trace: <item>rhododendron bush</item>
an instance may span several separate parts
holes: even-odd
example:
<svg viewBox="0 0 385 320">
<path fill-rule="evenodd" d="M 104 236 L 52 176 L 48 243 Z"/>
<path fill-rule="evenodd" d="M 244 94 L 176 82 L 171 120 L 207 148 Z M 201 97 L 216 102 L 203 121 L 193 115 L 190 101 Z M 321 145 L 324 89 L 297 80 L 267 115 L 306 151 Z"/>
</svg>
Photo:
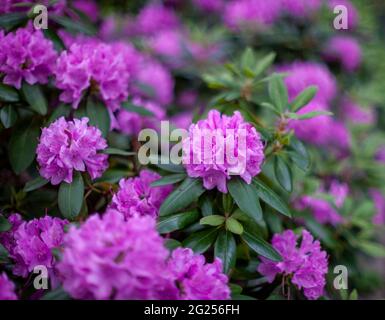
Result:
<svg viewBox="0 0 385 320">
<path fill-rule="evenodd" d="M 29 1 L 1 0 L 0 6 L 0 299 L 113 299 L 202 300 L 253 299 L 331 299 L 384 298 L 385 279 L 384 268 L 385 182 L 384 63 L 383 15 L 385 7 L 381 1 L 326 0 L 225 0 L 103 1 L 85 0 Z M 42 28 L 40 11 L 35 10 L 38 3 L 47 9 L 48 26 Z M 338 18 L 334 8 L 341 5 L 346 9 L 346 16 Z M 346 27 L 338 28 L 335 19 L 346 19 Z M 35 280 L 41 272 L 44 276 L 41 282 Z"/>
</svg>

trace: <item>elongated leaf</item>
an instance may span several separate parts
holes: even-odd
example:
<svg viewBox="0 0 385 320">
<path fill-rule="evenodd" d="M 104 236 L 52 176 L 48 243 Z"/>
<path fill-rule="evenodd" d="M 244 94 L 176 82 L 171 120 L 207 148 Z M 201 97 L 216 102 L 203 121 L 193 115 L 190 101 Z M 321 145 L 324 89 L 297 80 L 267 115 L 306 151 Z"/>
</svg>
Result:
<svg viewBox="0 0 385 320">
<path fill-rule="evenodd" d="M 7 102 L 15 102 L 19 101 L 19 97 L 18 93 L 13 87 L 0 83 L 0 101 Z"/>
<path fill-rule="evenodd" d="M 304 171 L 308 171 L 310 167 L 310 157 L 305 146 L 304 145 L 301 141 L 294 137 L 291 137 L 290 144 L 290 150 L 287 152 L 291 160 L 295 163 L 297 167 Z"/>
<path fill-rule="evenodd" d="M 163 216 L 171 214 L 176 212 L 181 209 L 185 208 L 193 202 L 197 200 L 201 194 L 205 191 L 200 180 L 191 178 L 186 178 L 180 186 L 168 196 L 168 197 L 163 203 L 160 208 L 160 215 Z"/>
<path fill-rule="evenodd" d="M 45 179 L 44 178 L 39 176 L 39 177 L 36 178 L 30 181 L 28 181 L 24 187 L 23 191 L 25 192 L 29 192 L 37 189 L 47 184 L 49 181 Z"/>
<path fill-rule="evenodd" d="M 11 223 L 2 215 L 0 215 L 0 232 L 5 232 L 11 229 L 12 227 Z"/>
<path fill-rule="evenodd" d="M 59 118 L 63 116 L 64 117 L 68 117 L 70 114 L 71 110 L 71 106 L 66 104 L 60 104 L 59 106 L 54 109 L 48 120 L 47 126 Z"/>
<path fill-rule="evenodd" d="M 76 33 L 80 32 L 91 36 L 95 34 L 96 34 L 96 30 L 92 25 L 86 24 L 80 21 L 78 21 L 74 22 L 73 19 L 63 16 L 59 16 L 51 14 L 50 14 L 49 18 L 53 21 L 65 28 L 67 30 Z"/>
<path fill-rule="evenodd" d="M 213 204 L 209 196 L 205 196 L 207 197 L 203 197 L 201 204 L 201 211 L 203 216 L 208 216 L 213 214 Z"/>
<path fill-rule="evenodd" d="M 249 247 L 253 250 L 260 255 L 273 261 L 280 261 L 283 259 L 280 255 L 271 245 L 261 238 L 255 235 L 253 235 L 246 231 L 244 231 L 242 235 L 242 238 Z"/>
<path fill-rule="evenodd" d="M 115 148 L 107 148 L 103 150 L 102 149 L 102 153 L 110 155 L 115 155 L 128 156 L 132 156 L 136 154 L 135 152 L 132 152 L 119 149 Z"/>
<path fill-rule="evenodd" d="M 253 179 L 253 183 L 256 189 L 256 191 L 259 197 L 266 203 L 279 212 L 286 216 L 291 217 L 290 209 L 288 207 L 284 201 L 271 189 L 258 179 Z"/>
<path fill-rule="evenodd" d="M 6 105 L 8 106 L 3 107 L 0 112 L 0 118 L 2 123 L 5 128 L 9 128 L 13 126 L 16 121 L 18 116 L 15 106 L 10 105 Z"/>
<path fill-rule="evenodd" d="M 8 154 L 11 165 L 15 173 L 18 174 L 29 167 L 33 161 L 35 157 L 35 153 L 38 141 L 39 129 L 36 122 L 32 121 L 20 123 L 12 134 L 11 138 L 9 142 L 9 154 Z"/>
<path fill-rule="evenodd" d="M 275 176 L 279 183 L 286 191 L 291 192 L 293 186 L 291 170 L 290 169 L 286 163 L 281 157 L 277 156 L 274 159 L 274 168 Z"/>
<path fill-rule="evenodd" d="M 260 206 L 259 199 L 255 189 L 252 184 L 249 185 L 241 179 L 233 177 L 228 183 L 228 188 L 231 195 L 241 210 L 255 221 L 258 221 L 262 219 L 262 210 Z"/>
<path fill-rule="evenodd" d="M 46 115 L 47 111 L 47 102 L 43 93 L 40 86 L 38 85 L 31 85 L 23 81 L 22 90 L 24 98 L 30 106 L 32 110 L 42 115 Z"/>
<path fill-rule="evenodd" d="M 216 228 L 211 228 L 209 229 L 205 229 L 205 230 L 194 233 L 193 233 L 183 242 L 183 246 L 191 248 L 194 252 L 199 253 L 203 253 L 209 249 L 213 244 L 215 240 L 218 233 L 218 229 Z"/>
<path fill-rule="evenodd" d="M 181 181 L 185 179 L 186 178 L 186 174 L 182 173 L 174 174 L 168 175 L 163 177 L 158 180 L 154 181 L 151 185 L 153 187 L 168 185 L 176 183 Z"/>
<path fill-rule="evenodd" d="M 40 300 L 70 300 L 71 297 L 67 294 L 61 286 L 58 287 L 48 292 L 40 298 L 42 299 Z"/>
<path fill-rule="evenodd" d="M 171 251 L 177 248 L 182 246 L 182 244 L 178 241 L 174 239 L 166 239 L 164 244 L 167 249 Z"/>
<path fill-rule="evenodd" d="M 316 86 L 309 86 L 298 95 L 291 104 L 291 110 L 294 112 L 305 106 L 313 99 L 316 94 L 318 90 L 318 87 Z"/>
<path fill-rule="evenodd" d="M 8 259 L 9 254 L 6 248 L 1 244 L 0 245 L 0 263 L 5 263 L 9 260 Z"/>
<path fill-rule="evenodd" d="M 333 113 L 328 111 L 314 111 L 312 112 L 307 113 L 303 114 L 295 113 L 292 112 L 286 113 L 286 116 L 291 119 L 302 120 L 310 119 L 319 116 L 329 116 L 333 115 Z"/>
<path fill-rule="evenodd" d="M 74 175 L 72 183 L 68 184 L 69 183 L 62 182 L 59 189 L 58 200 L 59 209 L 65 218 L 71 220 L 78 216 L 82 208 L 84 191 L 84 183 L 81 174 L 77 172 Z"/>
<path fill-rule="evenodd" d="M 7 30 L 11 29 L 17 26 L 22 24 L 28 19 L 26 14 L 24 13 L 10 13 L 6 14 L 1 14 L 0 17 L 0 28 L 3 28 Z"/>
<path fill-rule="evenodd" d="M 372 242 L 368 241 L 359 241 L 358 244 L 359 248 L 364 252 L 369 255 L 378 258 L 384 258 L 385 256 L 385 246 L 379 243 Z"/>
<path fill-rule="evenodd" d="M 141 106 L 137 106 L 129 102 L 124 102 L 123 104 L 122 102 L 122 107 L 128 111 L 136 113 L 143 116 L 153 117 L 155 115 L 150 111 L 146 109 L 147 108 Z"/>
<path fill-rule="evenodd" d="M 224 230 L 221 230 L 218 235 L 214 248 L 214 255 L 222 260 L 223 270 L 226 274 L 235 266 L 236 258 L 236 242 L 233 235 L 231 233 Z"/>
<path fill-rule="evenodd" d="M 106 137 L 110 129 L 110 116 L 107 108 L 104 104 L 99 101 L 96 101 L 93 97 L 89 97 L 87 101 L 86 110 L 86 114 L 89 119 L 89 123 L 94 126 L 95 126 L 100 129 L 104 137 Z"/>
<path fill-rule="evenodd" d="M 120 179 L 125 178 L 132 175 L 132 172 L 131 174 L 126 170 L 113 169 L 109 169 L 99 178 L 94 181 L 97 182 L 117 183 Z"/>
<path fill-rule="evenodd" d="M 231 217 L 226 220 L 226 229 L 231 232 L 235 234 L 241 235 L 242 234 L 244 229 L 243 228 L 242 224 L 235 219 Z"/>
<path fill-rule="evenodd" d="M 150 159 L 150 163 L 165 171 L 173 173 L 185 173 L 186 171 L 184 167 L 180 164 L 178 164 L 170 163 L 169 159 L 165 159 L 157 156 L 150 156 L 149 159 Z M 161 163 L 164 162 L 166 163 Z"/>
<path fill-rule="evenodd" d="M 217 226 L 222 225 L 225 221 L 225 217 L 220 215 L 209 215 L 211 216 L 207 216 L 200 219 L 200 224 L 204 225 Z"/>
<path fill-rule="evenodd" d="M 190 225 L 198 219 L 200 215 L 199 215 L 198 211 L 194 210 L 195 211 L 190 211 L 168 216 L 162 217 L 160 218 L 158 223 L 157 224 L 157 229 L 161 234 L 168 233 L 178 230 L 182 229 Z"/>
<path fill-rule="evenodd" d="M 288 105 L 288 95 L 286 87 L 282 78 L 283 77 L 272 77 L 269 82 L 268 88 L 271 101 L 277 106 L 280 111 L 284 111 Z"/>
<path fill-rule="evenodd" d="M 270 53 L 261 59 L 257 64 L 254 72 L 256 77 L 262 73 L 269 67 L 270 67 L 274 60 L 276 56 L 276 54 L 274 53 Z"/>
</svg>

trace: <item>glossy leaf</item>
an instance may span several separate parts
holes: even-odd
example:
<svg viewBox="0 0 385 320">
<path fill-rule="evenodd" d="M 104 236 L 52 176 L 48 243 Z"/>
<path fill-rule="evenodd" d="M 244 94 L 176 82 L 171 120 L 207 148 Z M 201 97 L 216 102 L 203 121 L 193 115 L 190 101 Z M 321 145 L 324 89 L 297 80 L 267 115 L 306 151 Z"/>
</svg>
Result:
<svg viewBox="0 0 385 320">
<path fill-rule="evenodd" d="M 273 261 L 280 261 L 283 259 L 280 255 L 271 245 L 261 238 L 246 231 L 244 231 L 243 235 L 242 233 L 242 238 L 248 246 L 258 254 Z"/>
<path fill-rule="evenodd" d="M 18 116 L 15 106 L 11 105 L 7 105 L 1 109 L 0 112 L 0 116 L 1 122 L 5 128 L 9 128 L 12 127 L 17 120 Z"/>
<path fill-rule="evenodd" d="M 293 187 L 292 174 L 290 169 L 286 163 L 282 158 L 283 157 L 276 156 L 274 159 L 274 170 L 275 176 L 280 185 L 283 187 L 286 191 L 291 192 Z"/>
<path fill-rule="evenodd" d="M 186 174 L 184 173 L 179 173 L 177 174 L 173 174 L 165 176 L 151 183 L 151 186 L 154 187 L 162 186 L 167 185 L 174 184 L 183 180 L 186 178 Z"/>
<path fill-rule="evenodd" d="M 43 186 L 47 184 L 49 181 L 40 176 L 30 181 L 28 181 L 24 187 L 23 191 L 25 192 L 29 192 L 38 189 Z"/>
<path fill-rule="evenodd" d="M 220 215 L 211 215 L 204 217 L 200 219 L 200 224 L 204 225 L 217 226 L 222 225 L 225 221 L 225 217 Z"/>
<path fill-rule="evenodd" d="M 224 273 L 228 273 L 235 265 L 236 261 L 236 242 L 233 235 L 231 233 L 224 230 L 221 230 L 219 233 L 215 243 L 214 249 L 214 253 L 215 257 L 217 257 L 221 259 Z"/>
<path fill-rule="evenodd" d="M 299 94 L 297 96 L 291 104 L 291 110 L 295 112 L 296 111 L 305 106 L 313 99 L 316 94 L 318 90 L 318 87 L 316 86 L 309 86 Z"/>
<path fill-rule="evenodd" d="M 24 98 L 30 106 L 32 110 L 40 114 L 41 115 L 45 115 L 47 114 L 47 110 L 48 108 L 46 99 L 44 95 L 40 86 L 36 84 L 35 85 L 31 85 L 26 82 L 23 82 L 22 89 L 23 94 Z"/>
<path fill-rule="evenodd" d="M 161 234 L 168 233 L 178 230 L 182 229 L 190 225 L 198 219 L 200 215 L 199 215 L 198 211 L 194 210 L 195 211 L 190 211 L 168 216 L 162 217 L 159 220 L 157 224 L 157 229 Z"/>
<path fill-rule="evenodd" d="M 226 220 L 226 229 L 231 232 L 235 234 L 241 235 L 242 234 L 244 230 L 242 224 L 235 219 L 231 217 L 227 219 Z"/>
<path fill-rule="evenodd" d="M 72 183 L 62 182 L 59 189 L 58 198 L 58 202 L 59 208 L 64 217 L 70 220 L 76 218 L 79 214 L 82 208 L 84 192 L 84 183 L 81 174 L 77 172 L 74 175 Z"/>
<path fill-rule="evenodd" d="M 193 233 L 183 242 L 183 246 L 191 248 L 194 252 L 199 253 L 203 253 L 206 251 L 213 245 L 218 233 L 218 229 L 216 228 L 210 228 L 199 232 Z"/>
<path fill-rule="evenodd" d="M 19 101 L 19 96 L 17 90 L 10 86 L 0 83 L 0 101 L 7 102 L 15 102 Z"/>
</svg>

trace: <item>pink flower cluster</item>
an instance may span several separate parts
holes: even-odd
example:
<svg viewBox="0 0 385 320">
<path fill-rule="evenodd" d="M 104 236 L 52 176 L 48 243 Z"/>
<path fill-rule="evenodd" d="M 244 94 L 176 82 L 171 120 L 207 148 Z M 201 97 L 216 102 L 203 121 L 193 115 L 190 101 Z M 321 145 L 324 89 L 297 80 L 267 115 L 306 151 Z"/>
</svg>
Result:
<svg viewBox="0 0 385 320">
<path fill-rule="evenodd" d="M 175 299 L 228 299 L 230 293 L 227 283 L 227 278 L 221 271 L 221 264 L 218 259 L 212 264 L 206 264 L 203 256 L 194 254 L 188 249 L 176 249 L 168 261 L 169 252 L 163 245 L 163 238 L 155 231 L 155 220 L 149 216 L 141 217 L 137 216 L 126 219 L 120 212 L 110 209 L 103 216 L 93 215 L 83 224 L 78 228 L 72 226 L 65 238 L 63 256 L 62 260 L 58 265 L 64 288 L 73 298 L 82 299 Z"/>
<path fill-rule="evenodd" d="M 369 192 L 372 199 L 374 203 L 376 211 L 376 213 L 373 218 L 373 223 L 377 225 L 384 225 L 385 223 L 385 198 L 380 190 L 376 189 L 370 189 Z"/>
<path fill-rule="evenodd" d="M 63 228 L 68 222 L 64 220 L 47 216 L 29 221 L 22 221 L 19 214 L 14 214 L 9 217 L 9 221 L 12 225 L 12 229 L 4 234 L 0 241 L 9 252 L 11 257 L 14 261 L 13 274 L 20 276 L 25 277 L 33 270 L 35 266 L 40 265 L 46 266 L 49 271 L 53 271 L 56 263 L 54 256 L 52 254 L 52 249 L 60 247 L 62 243 L 64 234 Z"/>
<path fill-rule="evenodd" d="M 15 293 L 15 287 L 13 283 L 13 282 L 10 281 L 7 276 L 6 273 L 2 273 L 1 275 L 0 273 L 0 301 L 3 300 L 17 300 L 17 297 Z"/>
<path fill-rule="evenodd" d="M 102 136 L 101 131 L 96 127 L 88 125 L 88 118 L 76 119 L 67 122 L 63 116 L 50 125 L 48 128 L 43 128 L 37 149 L 37 161 L 40 167 L 40 173 L 42 177 L 51 181 L 54 186 L 64 181 L 71 184 L 73 176 L 73 171 L 87 171 L 93 180 L 94 179 L 101 176 L 108 166 L 108 156 L 97 152 L 107 147 L 106 141 Z"/>
<path fill-rule="evenodd" d="M 99 94 L 108 107 L 113 111 L 120 107 L 120 103 L 126 100 L 128 96 L 128 88 L 130 75 L 127 70 L 124 51 L 116 50 L 115 46 L 95 41 L 84 41 L 84 42 L 72 44 L 69 50 L 63 51 L 58 58 L 56 70 L 56 86 L 63 91 L 60 96 L 60 100 L 67 103 L 72 103 L 73 108 L 78 108 L 79 103 L 87 91 Z"/>
<path fill-rule="evenodd" d="M 327 191 L 323 185 L 320 189 L 317 194 L 311 195 L 307 195 L 303 196 L 296 201 L 295 204 L 296 209 L 301 210 L 309 209 L 312 213 L 315 219 L 320 223 L 324 224 L 329 223 L 335 225 L 341 223 L 343 220 L 342 216 L 339 214 L 332 204 L 323 197 L 321 195 L 326 193 L 333 197 L 334 204 L 337 209 L 342 207 L 347 196 L 349 192 L 348 185 L 344 183 L 340 183 L 337 181 L 333 180 L 330 185 L 329 189 Z"/>
<path fill-rule="evenodd" d="M 282 2 L 283 10 L 288 14 L 296 18 L 301 18 L 310 16 L 313 14 L 321 7 L 323 0 L 281 0 Z"/>
<path fill-rule="evenodd" d="M 362 58 L 362 54 L 360 45 L 356 39 L 350 36 L 335 36 L 329 40 L 324 51 L 324 56 L 327 61 L 340 63 L 343 69 L 349 72 L 353 72 L 360 66 Z"/>
<path fill-rule="evenodd" d="M 18 29 L 5 35 L 0 33 L 0 72 L 6 74 L 2 82 L 20 89 L 23 80 L 32 85 L 36 83 L 44 84 L 48 82 L 48 78 L 53 74 L 57 57 L 57 54 L 54 49 L 52 42 L 45 38 L 43 34 L 40 30 L 36 31 L 31 27 L 27 27 Z"/>
<path fill-rule="evenodd" d="M 374 110 L 369 108 L 364 108 L 359 105 L 354 101 L 350 99 L 345 97 L 341 102 L 342 117 L 346 120 L 350 121 L 354 124 L 365 124 L 369 125 L 374 124 L 376 118 Z"/>
<path fill-rule="evenodd" d="M 189 129 L 189 136 L 183 142 L 183 162 L 190 177 L 198 177 L 203 178 L 203 184 L 206 189 L 212 189 L 216 187 L 219 191 L 227 193 L 227 180 L 231 179 L 231 175 L 239 175 L 246 183 L 250 184 L 253 177 L 257 175 L 261 172 L 261 167 L 264 160 L 264 146 L 260 135 L 252 125 L 244 121 L 242 115 L 237 111 L 231 116 L 222 115 L 216 110 L 211 110 L 208 114 L 207 119 L 198 121 L 198 124 L 192 124 Z"/>
<path fill-rule="evenodd" d="M 110 206 L 111 209 L 115 209 L 122 213 L 126 218 L 136 216 L 146 216 L 157 217 L 160 206 L 172 190 L 172 186 L 151 187 L 150 184 L 162 177 L 158 174 L 149 170 L 142 170 L 138 177 L 119 180 L 119 191 L 113 196 Z"/>
<path fill-rule="evenodd" d="M 319 241 L 315 241 L 310 233 L 306 230 L 302 230 L 302 239 L 301 244 L 297 247 L 298 236 L 291 230 L 287 230 L 280 234 L 274 234 L 272 241 L 273 247 L 281 254 L 283 261 L 279 262 L 275 262 L 263 257 L 261 263 L 258 267 L 258 271 L 267 278 L 269 282 L 273 281 L 277 275 L 281 274 L 285 277 L 290 277 L 292 283 L 300 289 L 303 289 L 304 294 L 307 299 L 318 299 L 323 294 L 326 281 L 325 276 L 327 272 L 328 268 L 327 256 L 326 252 L 322 250 Z"/>
<path fill-rule="evenodd" d="M 222 263 L 220 259 L 216 258 L 212 264 L 206 263 L 204 255 L 194 254 L 192 250 L 188 248 L 178 248 L 173 251 L 168 263 L 168 268 L 175 280 L 180 291 L 178 299 L 189 300 L 226 300 L 230 298 L 230 291 L 227 285 L 228 279 L 226 275 L 222 273 Z"/>
</svg>

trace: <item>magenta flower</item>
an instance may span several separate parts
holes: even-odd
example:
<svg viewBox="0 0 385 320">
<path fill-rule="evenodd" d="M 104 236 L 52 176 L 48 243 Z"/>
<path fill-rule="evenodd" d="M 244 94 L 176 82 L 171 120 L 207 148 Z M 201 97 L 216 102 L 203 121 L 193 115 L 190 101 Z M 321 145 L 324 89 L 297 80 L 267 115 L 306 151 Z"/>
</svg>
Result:
<svg viewBox="0 0 385 320">
<path fill-rule="evenodd" d="M 370 125 L 375 123 L 376 115 L 375 117 L 375 113 L 374 109 L 364 108 L 359 105 L 354 101 L 348 98 L 344 98 L 341 103 L 342 114 L 344 119 L 348 120 L 354 124 L 363 124 Z"/>
<path fill-rule="evenodd" d="M 1 274 L 0 275 L 0 301 L 3 300 L 17 300 L 17 297 L 15 293 L 15 286 L 8 278 L 6 274 L 7 273 L 3 273 Z"/>
<path fill-rule="evenodd" d="M 123 52 L 116 50 L 115 46 L 95 41 L 84 41 L 79 44 L 77 43 L 72 44 L 69 50 L 62 52 L 57 62 L 56 77 L 56 86 L 63 91 L 60 96 L 60 100 L 67 103 L 72 103 L 73 108 L 78 108 L 79 103 L 83 97 L 87 90 L 99 94 L 108 107 L 113 111 L 120 107 L 120 103 L 126 100 L 128 96 L 128 87 L 130 75 L 127 71 L 125 56 Z"/>
<path fill-rule="evenodd" d="M 385 164 L 385 145 L 380 145 L 375 154 L 375 160 L 381 163 Z"/>
<path fill-rule="evenodd" d="M 260 135 L 252 125 L 246 122 L 238 111 L 234 112 L 233 116 L 222 115 L 216 110 L 211 110 L 208 114 L 207 119 L 198 121 L 198 124 L 192 124 L 189 129 L 189 136 L 183 142 L 183 162 L 190 177 L 199 177 L 203 178 L 203 184 L 206 189 L 212 189 L 217 187 L 219 191 L 226 193 L 227 189 L 226 181 L 230 179 L 232 175 L 240 176 L 246 183 L 250 184 L 253 177 L 257 175 L 261 172 L 261 167 L 264 160 L 264 146 Z"/>
<path fill-rule="evenodd" d="M 374 203 L 376 211 L 376 213 L 373 218 L 373 223 L 377 225 L 384 225 L 385 223 L 385 198 L 381 192 L 380 190 L 375 189 L 371 189 L 370 188 L 369 193 Z"/>
<path fill-rule="evenodd" d="M 349 192 L 349 188 L 347 184 L 343 183 L 333 180 L 330 185 L 329 189 L 327 191 L 323 185 L 320 189 L 316 194 L 312 195 L 305 195 L 301 197 L 295 202 L 295 206 L 297 210 L 302 210 L 309 209 L 315 218 L 319 223 L 324 224 L 331 223 L 329 224 L 335 225 L 339 224 L 343 222 L 343 217 L 336 211 L 335 206 L 337 209 L 342 207 L 347 196 Z M 321 195 L 326 193 L 333 197 L 335 207 Z"/>
<path fill-rule="evenodd" d="M 280 1 L 251 0 L 234 0 L 229 2 L 225 5 L 223 18 L 226 25 L 231 29 L 248 28 L 255 29 L 253 28 L 264 27 L 273 24 L 278 19 L 281 12 L 281 5 Z"/>
<path fill-rule="evenodd" d="M 308 17 L 312 15 L 321 7 L 323 0 L 281 0 L 282 2 L 283 10 L 290 15 L 296 18 L 299 18 Z"/>
<path fill-rule="evenodd" d="M 17 229 L 13 233 L 13 239 L 14 245 L 10 251 L 10 255 L 15 263 L 13 270 L 13 274 L 25 277 L 33 270 L 35 266 L 40 265 L 46 266 L 49 272 L 53 272 L 55 267 L 56 261 L 52 253 L 52 249 L 60 247 L 62 243 L 64 234 L 63 228 L 68 222 L 62 219 L 46 216 L 39 219 L 34 219 L 30 221 L 21 223 Z"/>
<path fill-rule="evenodd" d="M 302 240 L 301 244 L 297 246 L 298 238 L 292 230 L 287 230 L 280 234 L 274 234 L 272 241 L 273 247 L 281 254 L 283 261 L 279 262 L 275 262 L 261 256 L 262 263 L 258 266 L 258 272 L 265 276 L 269 282 L 272 282 L 278 274 L 291 278 L 291 282 L 299 288 L 297 289 L 302 289 L 306 298 L 311 300 L 316 299 L 323 295 L 324 289 L 326 282 L 325 276 L 327 272 L 328 268 L 327 256 L 326 252 L 322 250 L 318 240 L 314 241 L 312 235 L 306 230 L 302 230 Z"/>
<path fill-rule="evenodd" d="M 213 263 L 206 263 L 204 255 L 194 254 L 192 250 L 188 248 L 178 248 L 173 251 L 168 263 L 168 268 L 175 280 L 180 291 L 178 299 L 187 300 L 225 300 L 230 299 L 230 290 L 228 286 L 228 277 L 222 273 L 222 263 L 220 259 L 216 258 Z"/>
<path fill-rule="evenodd" d="M 54 49 L 52 42 L 45 38 L 43 34 L 40 30 L 36 31 L 31 26 L 24 28 L 18 28 L 15 32 L 11 32 L 4 36 L 0 36 L 0 72 L 6 74 L 2 82 L 20 89 L 23 80 L 32 85 L 37 83 L 44 84 L 48 83 L 48 78 L 53 74 L 57 57 L 57 54 Z"/>
<path fill-rule="evenodd" d="M 138 177 L 123 179 L 119 183 L 120 189 L 113 197 L 109 207 L 122 213 L 126 218 L 134 216 L 146 216 L 157 217 L 160 206 L 172 190 L 172 186 L 151 187 L 150 184 L 162 177 L 154 172 L 147 170 L 142 170 Z"/>
<path fill-rule="evenodd" d="M 155 220 L 150 217 L 133 217 L 126 221 L 122 214 L 114 210 L 108 210 L 103 216 L 95 215 L 90 216 L 85 223 L 78 228 L 72 226 L 66 236 L 64 242 L 64 249 L 61 262 L 57 265 L 62 278 L 64 288 L 73 298 L 80 299 L 176 299 L 178 291 L 166 267 L 166 260 L 168 256 L 168 251 L 163 245 L 163 240 L 155 229 Z"/>
<path fill-rule="evenodd" d="M 300 93 L 309 86 L 313 85 L 318 87 L 318 91 L 314 99 L 327 105 L 335 96 L 337 91 L 337 85 L 336 80 L 332 73 L 323 65 L 312 62 L 295 62 L 291 64 L 280 66 L 277 71 L 288 73 L 288 75 L 285 79 L 285 83 L 288 89 L 290 101 L 292 100 Z"/>
<path fill-rule="evenodd" d="M 356 39 L 350 36 L 335 36 L 329 40 L 324 51 L 324 56 L 327 61 L 334 62 L 339 62 L 345 71 L 351 72 L 355 71 L 360 66 L 362 58 L 362 54 L 360 45 Z"/>
<path fill-rule="evenodd" d="M 193 113 L 189 111 L 184 111 L 186 112 L 182 112 L 175 115 L 170 119 L 171 124 L 176 128 L 183 129 L 188 128 L 192 122 L 193 118 Z"/>
<path fill-rule="evenodd" d="M 67 122 L 63 116 L 50 125 L 48 128 L 43 128 L 37 149 L 37 160 L 40 167 L 40 175 L 46 179 L 50 180 L 54 186 L 64 181 L 71 184 L 73 176 L 73 171 L 88 172 L 92 179 L 99 178 L 108 166 L 108 156 L 97 152 L 108 147 L 106 141 L 102 136 L 101 132 L 98 128 L 88 125 L 88 118 L 76 119 Z"/>
<path fill-rule="evenodd" d="M 82 12 L 87 15 L 92 22 L 96 22 L 98 20 L 99 16 L 99 8 L 95 0 L 78 0 L 73 2 L 73 6 L 78 10 Z"/>
</svg>

